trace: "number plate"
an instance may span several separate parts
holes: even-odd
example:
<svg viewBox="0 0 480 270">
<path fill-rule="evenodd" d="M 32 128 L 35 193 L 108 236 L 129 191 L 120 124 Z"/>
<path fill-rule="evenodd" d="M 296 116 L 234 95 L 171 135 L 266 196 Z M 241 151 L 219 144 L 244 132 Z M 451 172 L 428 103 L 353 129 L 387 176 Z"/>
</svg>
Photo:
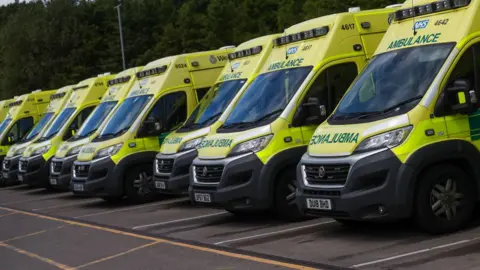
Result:
<svg viewBox="0 0 480 270">
<path fill-rule="evenodd" d="M 84 186 L 81 184 L 74 184 L 74 191 L 84 191 Z"/>
<path fill-rule="evenodd" d="M 308 209 L 327 210 L 332 210 L 331 200 L 327 199 L 317 199 L 307 198 L 306 200 Z"/>
<path fill-rule="evenodd" d="M 202 193 L 195 193 L 194 195 L 195 201 L 200 202 L 207 203 L 211 203 L 211 196 L 210 194 Z"/>
<path fill-rule="evenodd" d="M 57 179 L 51 178 L 50 180 L 50 184 L 53 185 L 57 185 Z"/>
<path fill-rule="evenodd" d="M 156 181 L 155 183 L 155 187 L 158 189 L 166 189 L 166 187 L 165 182 L 160 181 Z"/>
<path fill-rule="evenodd" d="M 8 173 L 3 173 L 2 176 L 4 178 L 8 178 Z"/>
<path fill-rule="evenodd" d="M 23 182 L 23 175 L 18 175 L 18 181 Z"/>
</svg>

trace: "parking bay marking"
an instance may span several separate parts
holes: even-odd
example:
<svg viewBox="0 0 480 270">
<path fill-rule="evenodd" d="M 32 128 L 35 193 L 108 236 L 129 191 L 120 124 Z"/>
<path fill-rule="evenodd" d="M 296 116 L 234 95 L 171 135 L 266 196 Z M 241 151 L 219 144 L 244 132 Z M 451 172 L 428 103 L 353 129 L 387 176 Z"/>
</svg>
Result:
<svg viewBox="0 0 480 270">
<path fill-rule="evenodd" d="M 71 267 L 57 262 L 48 258 L 43 257 L 39 255 L 13 246 L 5 243 L 0 242 L 0 247 L 3 247 L 12 250 L 16 252 L 41 261 L 48 264 L 56 267 L 60 269 L 66 270 L 75 269 Z"/>
<path fill-rule="evenodd" d="M 47 207 L 32 209 L 32 211 L 37 211 L 51 209 L 64 207 L 71 206 L 80 205 L 88 203 L 90 203 L 95 202 L 100 200 L 97 197 L 96 199 L 88 200 L 83 200 L 79 202 L 77 202 L 65 204 L 56 205 Z"/>
<path fill-rule="evenodd" d="M 159 203 L 144 204 L 139 206 L 127 207 L 122 208 L 118 209 L 100 212 L 92 213 L 74 217 L 76 219 L 87 217 L 102 215 L 108 214 L 125 211 L 133 210 L 147 207 L 151 206 L 166 205 L 181 202 L 185 202 L 189 200 L 189 198 L 180 198 L 178 199 L 170 200 L 158 202 Z"/>
<path fill-rule="evenodd" d="M 35 199 L 22 200 L 10 202 L 0 203 L 0 206 L 6 206 L 14 204 L 25 203 L 39 201 L 53 199 L 58 198 L 65 197 L 65 194 L 58 194 L 55 196 L 40 197 Z"/>
<path fill-rule="evenodd" d="M 360 268 L 366 266 L 368 266 L 381 263 L 398 259 L 415 255 L 421 254 L 432 251 L 446 248 L 463 244 L 475 241 L 480 240 L 480 237 L 474 237 L 476 238 L 467 239 L 447 244 L 437 246 L 420 250 L 415 251 L 401 254 L 394 256 L 388 257 L 381 259 L 376 260 L 362 263 L 350 266 L 352 268 Z"/>
<path fill-rule="evenodd" d="M 222 212 L 218 213 L 209 214 L 198 216 L 187 218 L 186 218 L 175 220 L 150 224 L 137 226 L 132 228 L 133 229 L 135 230 L 142 229 L 159 226 L 182 222 L 206 218 L 215 216 L 224 215 L 228 214 L 228 212 Z"/>
<path fill-rule="evenodd" d="M 46 219 L 64 223 L 112 233 L 142 239 L 149 240 L 174 246 L 181 247 L 193 250 L 206 252 L 233 258 L 256 262 L 265 264 L 278 266 L 293 269 L 312 270 L 316 269 L 320 270 L 321 268 L 307 266 L 300 264 L 303 262 L 286 262 L 273 258 L 271 259 L 262 257 L 259 255 L 252 255 L 231 251 L 224 250 L 216 248 L 183 242 L 180 240 L 171 240 L 164 238 L 145 235 L 97 225 L 87 223 L 83 222 L 54 217 L 43 214 L 3 207 L 0 206 L 0 209 L 10 211 L 14 211 L 18 213 L 43 219 Z M 71 269 L 69 268 L 61 268 L 64 269 Z M 39 259 L 45 259 L 44 257 Z M 64 266 L 63 264 L 58 266 Z"/>
<path fill-rule="evenodd" d="M 226 240 L 214 243 L 216 245 L 221 245 L 223 244 L 236 242 L 253 239 L 263 237 L 281 234 L 294 231 L 299 230 L 316 227 L 323 225 L 334 223 L 337 221 L 331 220 L 329 221 L 321 222 L 313 224 L 306 225 L 282 230 L 266 233 L 249 236 L 234 239 Z"/>
</svg>

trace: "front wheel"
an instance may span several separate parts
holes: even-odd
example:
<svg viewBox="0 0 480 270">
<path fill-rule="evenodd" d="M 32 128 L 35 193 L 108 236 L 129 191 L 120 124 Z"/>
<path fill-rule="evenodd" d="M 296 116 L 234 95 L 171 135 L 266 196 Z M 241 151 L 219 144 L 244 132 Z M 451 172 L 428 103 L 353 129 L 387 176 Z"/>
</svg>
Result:
<svg viewBox="0 0 480 270">
<path fill-rule="evenodd" d="M 153 179 L 151 170 L 151 166 L 139 166 L 128 172 L 125 177 L 125 191 L 127 199 L 128 200 L 133 203 L 144 203 L 152 201 L 154 199 L 155 195 L 153 188 Z"/>
<path fill-rule="evenodd" d="M 275 187 L 274 202 L 275 212 L 280 218 L 285 219 L 291 221 L 296 221 L 300 220 L 305 217 L 301 213 L 296 203 L 296 195 L 297 183 L 294 169 L 284 173 L 279 174 L 279 180 Z"/>
<path fill-rule="evenodd" d="M 456 166 L 452 165 L 442 165 L 433 167 L 424 172 L 418 180 L 415 199 L 415 206 L 416 210 L 414 219 L 419 227 L 428 232 L 436 234 L 453 232 L 461 229 L 465 227 L 472 217 L 475 207 L 476 186 L 473 181 L 463 170 Z"/>
</svg>

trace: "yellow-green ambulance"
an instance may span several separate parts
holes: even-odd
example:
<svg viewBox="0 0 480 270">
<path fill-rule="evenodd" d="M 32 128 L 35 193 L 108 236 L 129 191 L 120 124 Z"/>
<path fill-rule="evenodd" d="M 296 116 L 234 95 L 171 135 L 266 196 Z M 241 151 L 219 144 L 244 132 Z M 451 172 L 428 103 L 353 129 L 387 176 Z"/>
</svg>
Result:
<svg viewBox="0 0 480 270">
<path fill-rule="evenodd" d="M 9 100 L 4 100 L 0 101 L 0 124 L 6 117 L 8 113 L 9 108 L 8 105 L 10 103 L 15 100 L 13 99 L 7 99 Z"/>
<path fill-rule="evenodd" d="M 171 132 L 183 124 L 187 117 L 195 108 L 198 102 L 214 83 L 228 60 L 227 55 L 232 51 L 231 47 L 217 50 L 193 53 L 163 58 L 149 63 L 136 76 L 136 81 L 128 96 L 94 140 L 90 143 L 83 146 L 73 166 L 71 189 L 75 194 L 95 195 L 107 200 L 117 200 L 125 197 L 133 202 L 144 202 L 154 198 L 152 175 L 152 164 L 165 137 Z"/>
<path fill-rule="evenodd" d="M 44 187 L 50 189 L 49 178 L 50 163 L 56 151 L 61 143 L 71 138 L 99 103 L 104 94 L 107 89 L 107 82 L 115 76 L 107 73 L 81 81 L 73 87 L 71 96 L 66 105 L 53 122 L 42 134 L 42 136 L 26 148 L 19 160 L 18 172 L 17 177 L 19 181 L 30 186 Z"/>
<path fill-rule="evenodd" d="M 3 165 L 3 161 L 9 151 L 10 147 L 19 142 L 25 137 L 45 113 L 50 102 L 50 99 L 55 90 L 44 90 L 46 91 L 36 90 L 30 93 L 15 97 L 13 101 L 8 104 L 9 110 L 5 119 L 0 125 L 0 160 Z"/>
<path fill-rule="evenodd" d="M 136 67 L 125 70 L 119 73 L 112 79 L 107 82 L 108 88 L 99 104 L 83 124 L 75 135 L 63 143 L 58 149 L 51 162 L 49 180 L 52 187 L 60 189 L 69 189 L 71 178 L 71 168 L 82 146 L 90 141 L 98 135 L 98 131 L 107 123 L 110 118 L 126 97 L 131 87 L 134 85 L 136 73 L 140 71 L 142 67 Z"/>
<path fill-rule="evenodd" d="M 196 148 L 210 131 L 218 128 L 219 124 L 217 121 L 224 112 L 228 110 L 228 106 L 236 96 L 237 98 L 257 75 L 272 50 L 273 40 L 280 36 L 277 34 L 257 38 L 240 44 L 233 53 L 229 54 L 229 64 L 226 65 L 214 86 L 201 101 L 197 107 L 182 127 L 167 136 L 162 146 L 161 151 L 156 157 L 154 165 L 154 179 L 157 192 L 171 194 L 179 194 L 188 192 L 189 182 L 189 168 L 197 154 Z"/>
<path fill-rule="evenodd" d="M 297 175 L 298 182 L 297 203 L 303 212 L 310 215 L 331 216 L 346 224 L 354 224 L 359 221 L 412 218 L 420 228 L 433 233 L 451 232 L 463 228 L 473 216 L 474 208 L 480 197 L 480 168 L 477 163 L 480 159 L 480 114 L 478 97 L 480 93 L 480 25 L 480 1 L 438 1 L 416 0 L 406 2 L 402 8 L 396 12 L 393 22 L 379 46 L 374 57 L 343 98 L 334 112 L 316 131 L 310 142 L 308 149 L 298 166 Z"/>
<path fill-rule="evenodd" d="M 237 214 L 273 210 L 281 217 L 290 220 L 302 217 L 295 203 L 295 169 L 302 156 L 315 129 L 334 108 L 358 73 L 365 65 L 377 47 L 389 25 L 389 16 L 395 9 L 388 8 L 364 11 L 356 11 L 330 15 L 314 19 L 292 26 L 285 30 L 283 36 L 275 40 L 273 49 L 260 74 L 253 81 L 234 105 L 230 113 L 222 115 L 220 127 L 203 139 L 198 148 L 198 155 L 191 168 L 191 181 L 189 191 L 192 202 L 213 207 L 221 207 L 232 213 Z"/>
<path fill-rule="evenodd" d="M 43 116 L 29 133 L 21 140 L 10 148 L 2 164 L 2 179 L 3 184 L 12 184 L 17 182 L 18 164 L 23 151 L 31 144 L 35 142 L 49 126 L 60 112 L 66 104 L 72 92 L 73 85 L 68 86 L 64 86 L 51 95 L 49 104 L 44 115 Z"/>
</svg>

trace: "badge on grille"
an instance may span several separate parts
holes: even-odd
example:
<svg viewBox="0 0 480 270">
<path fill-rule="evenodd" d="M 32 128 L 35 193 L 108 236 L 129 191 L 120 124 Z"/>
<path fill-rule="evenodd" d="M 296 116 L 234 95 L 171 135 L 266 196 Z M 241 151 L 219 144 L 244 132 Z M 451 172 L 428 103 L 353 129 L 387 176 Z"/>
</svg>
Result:
<svg viewBox="0 0 480 270">
<path fill-rule="evenodd" d="M 322 165 L 319 169 L 318 176 L 320 178 L 324 178 L 326 174 L 326 171 L 324 167 Z"/>
<path fill-rule="evenodd" d="M 205 168 L 204 166 L 203 172 L 202 170 L 202 175 L 205 176 L 207 176 L 208 171 L 206 166 Z"/>
<path fill-rule="evenodd" d="M 161 159 L 160 168 L 163 168 L 164 166 L 164 160 L 162 160 Z"/>
</svg>

